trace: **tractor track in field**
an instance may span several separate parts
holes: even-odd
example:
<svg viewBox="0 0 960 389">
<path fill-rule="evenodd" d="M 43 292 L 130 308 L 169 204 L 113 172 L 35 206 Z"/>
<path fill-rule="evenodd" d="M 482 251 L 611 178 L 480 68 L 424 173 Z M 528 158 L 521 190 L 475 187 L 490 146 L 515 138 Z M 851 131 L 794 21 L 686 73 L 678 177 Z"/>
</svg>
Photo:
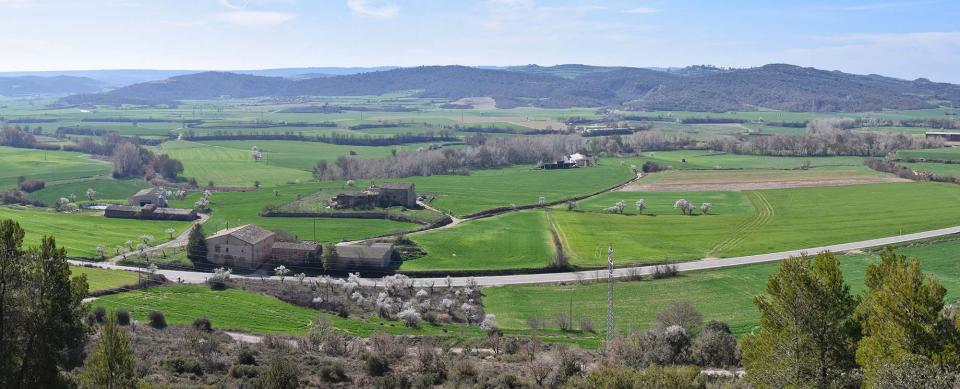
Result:
<svg viewBox="0 0 960 389">
<path fill-rule="evenodd" d="M 743 242 L 749 234 L 761 227 L 768 225 L 773 219 L 775 215 L 775 211 L 773 207 L 761 192 L 751 191 L 746 193 L 757 213 L 754 217 L 738 226 L 736 230 L 732 233 L 730 237 L 714 245 L 709 252 L 709 256 L 715 256 L 724 250 L 730 249 Z"/>
</svg>

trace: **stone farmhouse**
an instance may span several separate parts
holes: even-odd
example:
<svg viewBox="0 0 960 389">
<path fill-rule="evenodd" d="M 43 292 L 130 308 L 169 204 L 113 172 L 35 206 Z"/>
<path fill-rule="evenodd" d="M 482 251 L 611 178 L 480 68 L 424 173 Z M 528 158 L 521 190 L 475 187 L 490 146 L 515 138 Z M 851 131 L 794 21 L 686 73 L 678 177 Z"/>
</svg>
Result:
<svg viewBox="0 0 960 389">
<path fill-rule="evenodd" d="M 385 183 L 378 186 L 373 184 L 365 190 L 355 194 L 342 194 L 338 195 L 331 200 L 331 206 L 336 209 L 366 209 L 378 207 L 403 206 L 409 208 L 416 208 L 417 195 L 415 191 L 415 184 L 411 183 Z"/>
<path fill-rule="evenodd" d="M 248 224 L 232 228 L 221 230 L 206 238 L 208 261 L 215 264 L 231 267 L 257 268 L 271 258 L 272 250 L 276 234 L 253 224 Z"/>
<path fill-rule="evenodd" d="M 275 233 L 252 224 L 248 224 L 219 231 L 206 238 L 207 250 L 207 260 L 211 263 L 227 267 L 255 269 L 267 265 L 281 264 L 296 266 L 316 266 L 321 264 L 322 252 L 321 246 L 312 242 L 291 242 L 277 241 Z M 343 246 L 337 247 L 337 259 L 328 264 L 328 269 L 335 271 L 384 271 L 390 266 L 394 250 L 390 243 L 376 243 L 371 245 Z"/>
</svg>

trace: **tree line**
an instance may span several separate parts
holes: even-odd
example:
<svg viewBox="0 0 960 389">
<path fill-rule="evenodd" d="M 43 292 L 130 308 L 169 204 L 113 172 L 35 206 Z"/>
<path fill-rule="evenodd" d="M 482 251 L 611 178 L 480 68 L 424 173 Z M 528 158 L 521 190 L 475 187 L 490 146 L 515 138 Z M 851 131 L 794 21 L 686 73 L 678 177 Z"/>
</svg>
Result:
<svg viewBox="0 0 960 389">
<path fill-rule="evenodd" d="M 413 152 L 401 152 L 385 158 L 371 159 L 341 156 L 331 163 L 323 159 L 314 166 L 313 175 L 317 180 L 397 178 L 443 174 L 468 174 L 471 169 L 490 168 L 518 164 L 532 164 L 544 161 L 551 161 L 582 149 L 584 144 L 582 137 L 573 135 L 552 135 L 548 136 L 499 138 L 485 140 L 482 144 L 470 145 L 457 149 L 420 150 Z"/>
</svg>

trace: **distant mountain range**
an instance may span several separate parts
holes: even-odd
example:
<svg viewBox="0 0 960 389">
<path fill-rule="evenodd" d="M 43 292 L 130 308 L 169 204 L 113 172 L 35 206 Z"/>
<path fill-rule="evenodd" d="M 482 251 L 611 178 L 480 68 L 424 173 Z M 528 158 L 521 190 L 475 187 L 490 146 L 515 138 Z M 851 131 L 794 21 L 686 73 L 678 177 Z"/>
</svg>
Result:
<svg viewBox="0 0 960 389">
<path fill-rule="evenodd" d="M 461 66 L 430 66 L 372 71 L 333 75 L 320 71 L 276 73 L 270 76 L 225 72 L 207 72 L 175 76 L 166 79 L 130 85 L 102 93 L 85 93 L 63 98 L 59 103 L 67 105 L 94 104 L 172 104 L 184 99 L 214 99 L 224 97 L 375 95 L 399 91 L 417 91 L 417 96 L 454 99 L 485 96 L 493 97 L 498 107 L 530 106 L 552 108 L 613 106 L 636 110 L 664 110 L 717 111 L 769 109 L 817 112 L 931 108 L 960 102 L 960 86 L 921 79 L 910 81 L 875 75 L 859 75 L 779 64 L 745 69 L 725 69 L 703 66 L 654 70 L 641 68 L 564 65 L 545 67 L 533 65 L 503 68 L 480 68 Z"/>
<path fill-rule="evenodd" d="M 111 87 L 120 87 L 140 83 L 161 80 L 177 76 L 206 72 L 206 70 L 163 70 L 141 69 L 119 69 L 115 70 L 43 71 L 0 72 L 0 77 L 19 77 L 24 76 L 47 77 L 66 76 L 91 78 Z M 395 67 L 317 67 L 283 68 L 252 70 L 234 70 L 228 71 L 233 73 L 263 76 L 298 78 L 305 76 L 311 77 L 344 75 L 376 71 L 395 69 Z M 83 93 L 78 91 L 73 93 Z"/>
<path fill-rule="evenodd" d="M 21 76 L 19 77 L 0 77 L 0 96 L 12 96 L 16 97 L 23 96 L 46 95 L 63 95 L 79 93 L 95 93 L 105 90 L 107 85 L 99 81 L 85 77 L 65 76 L 44 77 L 34 76 Z"/>
</svg>

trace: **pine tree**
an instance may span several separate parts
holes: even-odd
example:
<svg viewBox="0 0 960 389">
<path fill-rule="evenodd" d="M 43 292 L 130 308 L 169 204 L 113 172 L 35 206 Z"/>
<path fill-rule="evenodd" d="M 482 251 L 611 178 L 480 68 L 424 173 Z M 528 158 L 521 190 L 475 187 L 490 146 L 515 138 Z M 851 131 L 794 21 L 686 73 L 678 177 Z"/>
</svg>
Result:
<svg viewBox="0 0 960 389">
<path fill-rule="evenodd" d="M 55 239 L 44 236 L 39 247 L 22 250 L 23 229 L 15 222 L 5 220 L 0 223 L 0 363 L 0 387 L 61 387 L 64 383 L 60 372 L 80 364 L 79 352 L 83 349 L 86 339 L 82 321 L 84 310 L 82 299 L 86 296 L 88 287 L 85 276 L 71 277 L 64 249 L 56 247 Z"/>
<path fill-rule="evenodd" d="M 857 302 L 844 283 L 837 259 L 831 253 L 821 253 L 814 258 L 813 263 L 806 257 L 788 259 L 782 262 L 777 273 L 770 278 L 767 285 L 768 296 L 757 296 L 754 301 L 761 313 L 759 334 L 746 338 L 743 347 L 743 361 L 747 371 L 747 380 L 758 387 L 802 387 L 811 386 L 824 388 L 840 385 L 847 373 L 855 367 L 854 354 L 857 331 L 856 321 L 851 317 Z"/>
<path fill-rule="evenodd" d="M 204 233 L 200 224 L 195 224 L 192 228 L 188 236 L 187 253 L 188 258 L 195 264 L 201 264 L 205 262 L 207 258 L 207 247 Z"/>
<path fill-rule="evenodd" d="M 895 253 L 888 247 L 881 255 L 881 261 L 867 267 L 865 282 L 868 289 L 864 298 L 857 310 L 863 329 L 864 336 L 857 349 L 856 360 L 864 368 L 867 384 L 877 383 L 877 373 L 887 365 L 897 365 L 909 360 L 929 360 L 943 371 L 949 366 L 960 366 L 960 337 L 955 323 L 942 314 L 946 291 L 933 277 L 923 274 L 919 261 Z"/>
<path fill-rule="evenodd" d="M 90 354 L 85 361 L 85 367 L 81 375 L 81 380 L 84 387 L 115 389 L 136 387 L 136 374 L 134 357 L 130 347 L 129 337 L 125 330 L 117 324 L 116 315 L 112 313 L 102 326 L 100 336 L 93 346 Z"/>
</svg>

